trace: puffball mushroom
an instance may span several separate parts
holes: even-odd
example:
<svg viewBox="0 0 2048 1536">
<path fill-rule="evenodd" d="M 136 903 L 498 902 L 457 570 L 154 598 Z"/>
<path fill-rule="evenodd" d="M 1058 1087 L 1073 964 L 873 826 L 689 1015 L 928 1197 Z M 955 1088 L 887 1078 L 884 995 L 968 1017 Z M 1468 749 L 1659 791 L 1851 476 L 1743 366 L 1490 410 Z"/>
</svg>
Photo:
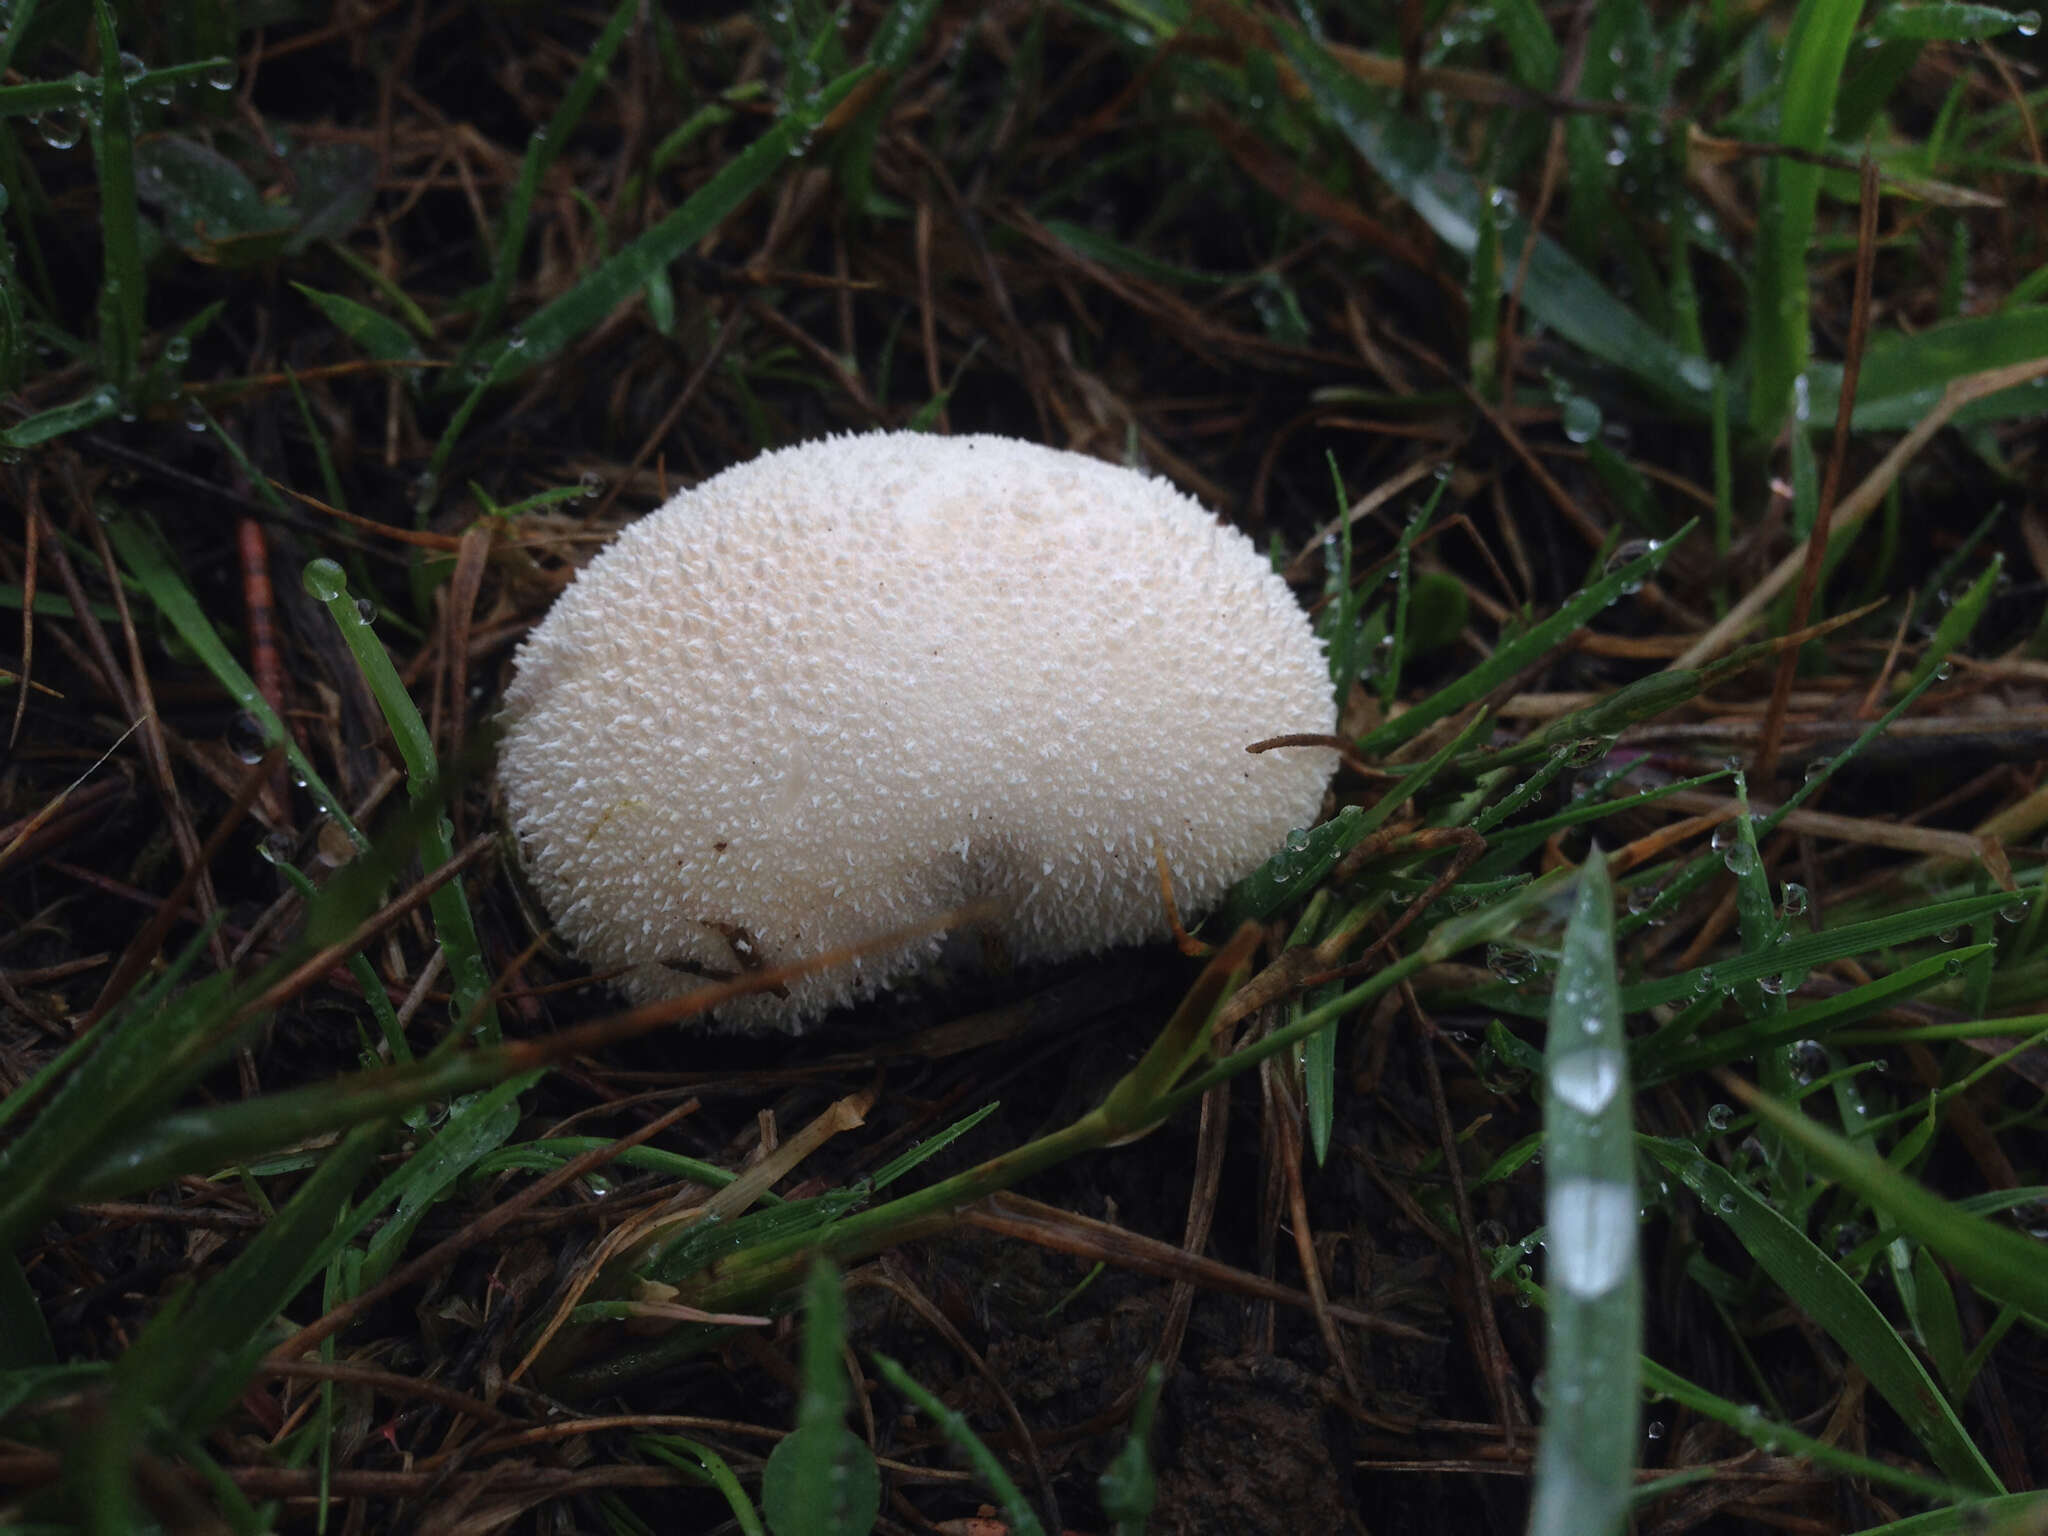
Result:
<svg viewBox="0 0 2048 1536">
<path fill-rule="evenodd" d="M 1337 756 L 1322 746 L 1245 750 L 1274 735 L 1334 731 L 1334 703 L 1322 647 L 1299 604 L 1249 539 L 1164 481 L 1077 454 L 1001 437 L 883 433 L 835 437 L 764 454 L 683 492 L 626 529 L 575 579 L 519 650 L 506 704 L 499 779 L 536 893 L 583 958 L 641 1003 L 873 940 L 981 903 L 1003 952 L 1017 960 L 1065 958 L 1168 933 L 1154 852 L 1163 853 L 1184 911 L 1202 910 L 1316 816 Z M 936 956 L 943 937 L 934 931 L 721 1006 L 721 1021 L 796 1029 L 831 1007 L 881 991 Z"/>
</svg>

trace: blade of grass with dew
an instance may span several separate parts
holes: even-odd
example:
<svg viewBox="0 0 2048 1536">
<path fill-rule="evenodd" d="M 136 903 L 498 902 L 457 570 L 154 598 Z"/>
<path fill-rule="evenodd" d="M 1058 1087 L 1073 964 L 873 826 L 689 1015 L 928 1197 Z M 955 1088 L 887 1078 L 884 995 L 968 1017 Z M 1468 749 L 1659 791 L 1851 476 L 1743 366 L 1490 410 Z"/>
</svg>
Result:
<svg viewBox="0 0 2048 1536">
<path fill-rule="evenodd" d="M 2048 1493 L 2023 1493 L 1958 1505 L 1862 1529 L 1856 1536 L 2048 1536 Z"/>
<path fill-rule="evenodd" d="M 2037 1319 L 2048 1320 L 2048 1245 L 1963 1212 L 1874 1155 L 1843 1139 L 1792 1107 L 1757 1093 L 1745 1084 L 1736 1089 L 1760 1121 L 1768 1121 L 1801 1141 L 1812 1161 L 1902 1231 L 1934 1249 L 1946 1262 L 1987 1294 L 2017 1305 Z"/>
<path fill-rule="evenodd" d="M 1808 258 L 1823 171 L 1817 164 L 1780 154 L 1764 164 L 1751 305 L 1749 424 L 1754 434 L 1765 441 L 1775 437 L 1793 400 L 1795 380 L 1807 371 L 1810 356 Z M 1824 149 L 1828 126 L 1861 7 L 1861 0 L 1800 0 L 1785 40 L 1779 77 L 1777 142 L 1786 149 L 1811 155 Z"/>
<path fill-rule="evenodd" d="M 1303 1103 L 1310 1141 L 1318 1166 L 1326 1165 L 1335 1116 L 1338 1024 L 1334 1024 L 1304 1041 L 1297 1054 L 1303 1089 Z M 1319 940 L 1330 904 L 1330 891 L 1318 890 L 1286 941 L 1285 949 L 1297 949 Z M 1337 984 L 1331 983 L 1317 990 L 1313 998 L 1293 997 L 1288 1004 L 1290 1023 L 1298 1020 L 1307 1003 L 1325 1001 Z"/>
<path fill-rule="evenodd" d="M 1866 1293 L 1786 1217 L 1729 1172 L 1704 1158 L 1695 1144 L 1645 1137 L 1643 1149 L 1698 1197 L 1709 1216 L 1722 1222 L 1791 1302 L 1829 1334 L 1897 1413 L 1937 1467 L 1954 1482 L 1982 1495 L 2005 1492 L 1992 1468 L 1917 1357 Z"/>
<path fill-rule="evenodd" d="M 2048 355 L 2048 304 L 2009 308 L 1994 314 L 1941 321 L 1910 335 L 1887 332 L 1873 336 L 1861 365 L 1852 424 L 1857 431 L 1906 431 L 1930 412 L 1952 380 Z M 2029 417 L 2048 409 L 2048 381 L 2035 380 L 1966 405 L 1954 418 L 1959 424 Z M 1831 430 L 1840 389 L 1840 364 L 1816 363 L 1809 371 L 1811 409 L 1808 426 L 1815 430 Z"/>
<path fill-rule="evenodd" d="M 1532 1536 L 1613 1536 L 1626 1526 L 1639 1440 L 1639 1369 L 1643 1327 L 1630 1084 L 1614 948 L 1613 894 L 1603 856 L 1596 847 L 1580 869 L 1577 901 L 1564 938 L 1550 1015 L 1545 1067 L 1548 1090 L 1545 1105 L 1548 1332 L 1545 1373 L 1548 1382 L 1528 1529 Z"/>
<path fill-rule="evenodd" d="M 805 1289 L 805 1318 L 797 1428 L 773 1449 L 762 1472 L 761 1509 L 775 1536 L 866 1536 L 873 1528 L 881 1500 L 880 1479 L 872 1451 L 844 1423 L 848 1402 L 843 1301 L 838 1274 L 821 1258 L 812 1264 Z"/>
<path fill-rule="evenodd" d="M 1794 937 L 1765 955 L 1737 955 L 1670 976 L 1632 984 L 1623 990 L 1623 1007 L 1633 1014 L 1667 1004 L 1686 1002 L 1712 991 L 1788 972 L 1809 971 L 1845 958 L 1864 958 L 1888 948 L 1921 942 L 1952 926 L 1961 926 L 2017 905 L 2023 898 L 2003 892 L 1933 904 L 1928 907 Z M 1471 1005 L 1515 1013 L 1527 1011 L 1527 999 L 1518 999 L 1513 988 L 1486 983 L 1463 994 Z"/>
<path fill-rule="evenodd" d="M 1782 1015 L 1748 1022 L 1690 1043 L 1647 1037 L 1634 1043 L 1633 1055 L 1639 1083 L 1648 1086 L 1750 1058 L 1775 1047 L 1806 1039 L 1854 1044 L 1860 1038 L 1847 1027 L 1884 1009 L 1894 1007 L 1947 979 L 1948 956 L 1935 956 L 1912 964 L 1830 998 L 1788 1010 Z M 1976 1034 L 1990 1034 L 2010 1026 L 2004 1021 L 1985 1020 L 1968 1027 Z M 1908 1039 L 1912 1033 L 1886 1031 L 1878 1032 L 1870 1042 Z"/>
<path fill-rule="evenodd" d="M 392 1213 L 366 1244 L 358 1279 L 364 1289 L 376 1284 L 395 1266 L 419 1224 L 484 1157 L 500 1148 L 519 1126 L 519 1098 L 539 1080 L 540 1074 L 527 1072 L 481 1094 L 457 1100 L 432 1137 L 414 1150 L 380 1192 Z"/>
<path fill-rule="evenodd" d="M 1447 475 L 1438 478 L 1426 502 L 1405 523 L 1394 547 L 1390 577 L 1395 585 L 1394 612 L 1383 648 L 1385 654 L 1378 669 L 1377 690 L 1382 710 L 1390 713 L 1398 696 L 1400 680 L 1410 640 L 1411 570 L 1413 544 L 1430 522 L 1451 480 Z M 1343 517 L 1343 525 L 1349 533 L 1351 519 Z"/>
<path fill-rule="evenodd" d="M 702 1479 L 713 1487 L 726 1499 L 735 1526 L 742 1536 L 767 1536 L 767 1529 L 731 1466 L 715 1450 L 695 1440 L 676 1435 L 642 1437 L 632 1443 L 640 1454 Z"/>
<path fill-rule="evenodd" d="M 79 399 L 35 413 L 0 433 L 0 448 L 12 450 L 27 449 L 114 418 L 121 408 L 119 392 L 110 384 L 101 384 Z"/>
<path fill-rule="evenodd" d="M 1479 700 L 1524 668 L 1554 651 L 1587 620 L 1656 575 L 1694 524 L 1689 521 L 1674 537 L 1576 592 L 1558 611 L 1521 634 L 1504 641 L 1486 661 L 1364 737 L 1356 747 L 1366 757 L 1383 756 L 1445 716 Z"/>
<path fill-rule="evenodd" d="M 1883 1461 L 1849 1452 L 1834 1444 L 1802 1432 L 1788 1424 L 1772 1421 L 1754 1404 L 1738 1404 L 1703 1388 L 1647 1358 L 1643 1363 L 1644 1388 L 1659 1399 L 1667 1399 L 1732 1430 L 1768 1453 L 1805 1459 L 1840 1476 L 1866 1479 L 1877 1486 L 1893 1488 L 1923 1498 L 1952 1503 L 1969 1503 L 1975 1498 L 1969 1489 L 1899 1468 Z"/>
<path fill-rule="evenodd" d="M 1289 836 L 1285 847 L 1230 890 L 1212 921 L 1217 931 L 1232 932 L 1244 921 L 1264 920 L 1310 894 L 1328 875 L 1343 856 L 1377 830 L 1406 802 L 1421 791 L 1488 723 L 1483 711 L 1433 757 L 1409 770 L 1368 809 L 1350 805 L 1322 825 Z"/>
<path fill-rule="evenodd" d="M 140 513 L 116 517 L 107 523 L 109 539 L 121 561 L 160 613 L 238 707 L 256 723 L 264 750 L 281 749 L 318 809 L 335 820 L 359 850 L 368 850 L 370 841 L 355 824 L 243 668 L 230 653 L 179 572 L 168 546 L 152 521 Z"/>
<path fill-rule="evenodd" d="M 966 1460 L 984 1486 L 993 1493 L 1013 1536 L 1046 1536 L 1043 1524 L 998 1459 L 960 1413 L 947 1407 L 938 1397 L 915 1380 L 896 1360 L 877 1351 L 871 1355 L 883 1380 L 936 1423 L 956 1452 Z"/>
<path fill-rule="evenodd" d="M 1947 609 L 1925 651 L 1904 685 L 1909 688 L 1933 680 L 1945 680 L 1949 674 L 1949 656 L 1969 638 L 1995 595 L 1996 585 L 2003 571 L 2003 555 L 1995 553 L 1985 570 Z"/>
<path fill-rule="evenodd" d="M 99 188 L 99 226 L 104 268 L 99 309 L 102 364 L 107 377 L 118 391 L 126 392 L 134 386 L 143 331 L 146 282 L 141 256 L 136 191 L 134 141 L 129 89 L 112 11 L 106 0 L 94 0 L 94 15 L 101 57 L 97 110 L 88 110 Z"/>
<path fill-rule="evenodd" d="M 492 252 L 492 277 L 478 298 L 472 335 L 482 339 L 494 335 L 518 271 L 539 184 L 581 121 L 641 9 L 638 0 L 621 0 L 588 50 L 549 122 L 531 134 Z M 467 349 L 455 372 L 468 360 Z"/>
<path fill-rule="evenodd" d="M 413 335 L 399 322 L 356 301 L 293 281 L 290 285 L 312 304 L 344 335 L 378 359 L 404 361 L 424 361 L 424 355 Z"/>
<path fill-rule="evenodd" d="M 1894 724 L 1935 681 L 1931 676 L 1908 688 L 1878 720 L 1874 721 L 1847 746 L 1816 771 L 1810 768 L 1801 785 L 1775 809 L 1766 815 L 1756 829 L 1759 837 L 1768 837 L 1787 816 L 1815 794 L 1845 765 Z M 1643 927 L 1667 920 L 1682 901 L 1712 878 L 1721 858 L 1716 852 L 1698 854 L 1673 878 L 1650 906 L 1623 919 L 1619 930 L 1624 938 Z"/>
<path fill-rule="evenodd" d="M 1769 957 L 1789 931 L 1777 914 L 1749 806 L 1746 776 L 1738 771 L 1733 780 L 1738 813 L 1731 823 L 1736 836 L 1725 852 L 1724 861 L 1734 879 L 1739 941 L 1744 957 Z M 1801 1218 L 1820 1189 L 1809 1185 L 1798 1149 L 1767 1130 L 1761 1138 L 1778 1209 Z M 1738 984 L 1738 998 L 1748 1026 L 1781 1026 L 1789 1007 L 1784 996 L 1790 973 L 1780 970 Z M 1797 1092 L 1796 1069 L 1790 1042 L 1758 1052 L 1758 1072 L 1768 1091 L 1789 1098 Z"/>
<path fill-rule="evenodd" d="M 1477 249 L 1479 221 L 1493 214 L 1476 178 L 1457 161 L 1434 124 L 1399 112 L 1394 93 L 1377 92 L 1342 68 L 1319 42 L 1292 27 L 1281 29 L 1285 54 L 1307 84 L 1323 119 L 1354 147 L 1448 247 L 1469 260 Z M 1530 252 L 1521 301 L 1529 314 L 1572 345 L 1641 382 L 1666 403 L 1701 415 L 1707 408 L 1714 369 L 1705 359 L 1682 355 L 1661 332 L 1616 297 L 1551 238 L 1533 233 L 1524 219 L 1508 218 L 1499 231 L 1504 253 Z"/>
<path fill-rule="evenodd" d="M 1521 867 L 1527 856 L 1561 830 L 1637 810 L 1684 790 L 1702 787 L 1726 777 L 1728 770 L 1722 769 L 1615 799 L 1578 804 L 1551 816 L 1507 829 L 1490 839 L 1487 851 L 1468 871 L 1468 879 L 1497 878 Z"/>
<path fill-rule="evenodd" d="M 811 133 L 869 72 L 864 64 L 840 76 L 811 99 L 792 103 L 787 113 L 675 210 L 524 322 L 516 338 L 500 338 L 478 349 L 479 385 L 503 383 L 543 363 L 602 323 L 613 310 L 639 292 L 650 275 L 665 268 L 718 226 L 778 170 L 786 167 Z M 442 481 L 447 462 L 469 416 L 459 409 L 435 448 L 428 471 L 435 485 Z"/>
<path fill-rule="evenodd" d="M 307 593 L 328 608 L 380 708 L 407 771 L 408 796 L 416 806 L 434 803 L 441 799 L 439 762 L 429 732 L 372 623 L 349 593 L 345 572 L 337 562 L 323 557 L 309 562 L 303 574 Z M 460 879 L 444 882 L 429 898 L 436 934 L 445 952 L 453 997 L 452 1010 L 458 1028 L 472 1031 L 486 1044 L 497 1041 L 500 1028 L 495 1006 L 490 1000 L 490 975 Z M 453 860 L 452 825 L 438 815 L 424 828 L 419 851 L 424 870 L 432 872 Z"/>
</svg>

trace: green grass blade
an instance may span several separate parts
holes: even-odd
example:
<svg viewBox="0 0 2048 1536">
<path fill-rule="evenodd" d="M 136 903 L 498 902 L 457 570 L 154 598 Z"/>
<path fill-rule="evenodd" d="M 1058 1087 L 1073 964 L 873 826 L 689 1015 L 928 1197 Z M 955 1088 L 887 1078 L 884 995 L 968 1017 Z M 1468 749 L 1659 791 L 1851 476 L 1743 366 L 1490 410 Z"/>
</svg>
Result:
<svg viewBox="0 0 2048 1536">
<path fill-rule="evenodd" d="M 369 840 L 355 824 L 248 675 L 227 648 L 176 566 L 174 557 L 154 524 L 139 514 L 118 516 L 107 523 L 109 538 L 123 565 L 190 649 L 240 709 L 255 721 L 265 751 L 281 748 L 318 808 L 338 822 L 360 851 L 369 849 Z"/>
<path fill-rule="evenodd" d="M 492 277 L 479 302 L 473 334 L 484 339 L 493 336 L 518 271 L 539 183 L 570 138 L 604 80 L 616 54 L 640 12 L 639 0 L 621 0 L 597 38 L 591 43 L 569 87 L 547 125 L 532 134 L 492 254 Z"/>
<path fill-rule="evenodd" d="M 104 266 L 99 313 L 102 360 L 105 373 L 119 391 L 129 391 L 135 382 L 143 331 L 146 284 L 141 255 L 130 94 L 112 12 L 106 0 L 95 0 L 95 18 L 101 55 L 98 108 L 90 113 L 100 196 L 99 220 Z"/>
<path fill-rule="evenodd" d="M 429 732 L 383 644 L 375 634 L 373 621 L 350 595 L 344 571 L 337 562 L 323 557 L 307 564 L 303 578 L 308 593 L 328 608 L 381 710 L 407 770 L 409 797 L 416 806 L 438 803 L 442 795 L 440 767 Z M 500 1037 L 496 1007 L 490 1000 L 490 975 L 460 879 L 444 882 L 428 899 L 438 938 L 446 954 L 456 1021 L 488 1044 Z M 454 858 L 452 824 L 436 816 L 422 828 L 419 855 L 427 872 L 442 868 Z"/>
<path fill-rule="evenodd" d="M 1810 351 L 1807 261 L 1822 175 L 1820 166 L 1780 155 L 1766 162 L 1758 230 L 1752 307 L 1750 428 L 1763 439 L 1775 437 L 1793 397 L 1795 379 L 1807 370 Z M 1778 142 L 1789 149 L 1811 153 L 1821 151 L 1863 0 L 1801 0 L 1785 42 L 1779 92 Z"/>
<path fill-rule="evenodd" d="M 1925 1244 L 1986 1293 L 2016 1305 L 2034 1317 L 2048 1322 L 2048 1245 L 1962 1211 L 1870 1153 L 1822 1127 L 1795 1108 L 1749 1090 L 1744 1095 L 1759 1120 L 1778 1127 L 1804 1145 L 1812 1162 L 1902 1231 Z"/>
<path fill-rule="evenodd" d="M 1342 68 L 1321 45 L 1302 33 L 1289 30 L 1283 46 L 1306 82 L 1321 113 L 1453 251 L 1470 260 L 1478 247 L 1480 220 L 1497 216 L 1476 177 L 1455 161 L 1438 127 L 1421 117 L 1402 113 L 1391 94 L 1378 94 Z M 1529 247 L 1528 277 L 1520 292 L 1526 311 L 1566 341 L 1644 384 L 1668 404 L 1704 416 L 1715 371 L 1705 359 L 1682 355 L 1661 331 L 1617 298 L 1553 239 L 1533 232 L 1519 216 L 1504 219 L 1499 234 L 1502 249 L 1512 263 Z"/>
<path fill-rule="evenodd" d="M 1477 701 L 1523 668 L 1559 647 L 1569 635 L 1596 614 L 1655 575 L 1694 524 L 1688 523 L 1673 537 L 1578 591 L 1554 614 L 1500 645 L 1487 660 L 1359 741 L 1357 750 L 1367 758 L 1383 755 L 1417 735 L 1437 720 Z"/>
<path fill-rule="evenodd" d="M 994 1495 L 1014 1536 L 1045 1536 L 1044 1526 L 998 1459 L 960 1413 L 947 1407 L 939 1398 L 915 1380 L 897 1361 L 877 1351 L 872 1357 L 883 1379 L 938 1425 L 956 1451 L 964 1457 L 979 1479 Z"/>
<path fill-rule="evenodd" d="M 1916 1356 L 1862 1289 L 1802 1232 L 1740 1180 L 1702 1156 L 1696 1146 L 1645 1137 L 1644 1148 L 1699 1198 L 1708 1213 L 1722 1221 L 1790 1300 L 1825 1329 L 1898 1414 L 1946 1477 L 1979 1493 L 2003 1493 L 1999 1479 Z"/>
<path fill-rule="evenodd" d="M 1639 1441 L 1640 1365 L 1643 1326 L 1630 1088 L 1614 946 L 1613 895 L 1603 856 L 1596 849 L 1581 868 L 1576 905 L 1564 938 L 1549 1024 L 1545 1120 L 1548 1325 L 1545 1405 L 1529 1528 L 1533 1536 L 1611 1536 L 1625 1528 Z"/>
</svg>

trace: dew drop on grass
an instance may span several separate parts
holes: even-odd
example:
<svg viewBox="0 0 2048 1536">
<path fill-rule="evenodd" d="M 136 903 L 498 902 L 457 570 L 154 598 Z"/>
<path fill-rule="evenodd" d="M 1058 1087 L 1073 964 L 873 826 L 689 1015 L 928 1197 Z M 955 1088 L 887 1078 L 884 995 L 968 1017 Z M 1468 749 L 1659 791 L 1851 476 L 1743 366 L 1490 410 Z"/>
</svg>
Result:
<svg viewBox="0 0 2048 1536">
<path fill-rule="evenodd" d="M 1572 1052 L 1551 1063 L 1549 1069 L 1549 1084 L 1553 1095 L 1582 1115 L 1591 1116 L 1600 1113 L 1611 1103 L 1623 1079 L 1624 1060 L 1620 1051 L 1601 1047 Z"/>
<path fill-rule="evenodd" d="M 1496 943 L 1488 946 L 1486 952 L 1486 965 L 1495 977 L 1511 986 L 1519 986 L 1528 980 L 1538 969 L 1538 958 L 1530 951 L 1515 945 Z"/>
<path fill-rule="evenodd" d="M 331 559 L 323 557 L 309 562 L 303 571 L 302 582 L 307 593 L 319 601 L 328 602 L 341 598 L 347 590 L 345 573 L 340 565 Z"/>
<path fill-rule="evenodd" d="M 1566 439 L 1576 444 L 1585 444 L 1600 432 L 1603 419 L 1601 410 L 1593 401 L 1582 396 L 1570 395 L 1561 402 L 1560 424 Z"/>
<path fill-rule="evenodd" d="M 1733 1122 L 1734 1116 L 1732 1109 L 1726 1103 L 1717 1103 L 1710 1107 L 1706 1117 L 1706 1123 L 1709 1129 L 1716 1132 L 1726 1131 Z"/>
<path fill-rule="evenodd" d="M 75 147 L 84 133 L 84 115 L 79 108 L 68 106 L 53 106 L 33 117 L 33 124 L 43 141 L 51 148 L 65 150 Z"/>
<path fill-rule="evenodd" d="M 208 86 L 217 91 L 226 92 L 235 88 L 238 78 L 238 67 L 233 60 L 224 60 L 207 68 L 203 78 Z"/>
<path fill-rule="evenodd" d="M 1572 1295 L 1588 1299 L 1606 1294 L 1623 1279 L 1634 1256 L 1637 1233 L 1634 1198 L 1628 1185 L 1618 1180 L 1567 1177 L 1552 1187 L 1547 1204 L 1549 1273 L 1552 1280 Z"/>
<path fill-rule="evenodd" d="M 579 476 L 579 484 L 583 498 L 595 500 L 602 494 L 604 487 L 603 477 L 597 470 L 587 470 Z"/>
<path fill-rule="evenodd" d="M 1802 916 L 1807 912 L 1809 898 L 1807 890 L 1803 885 L 1793 882 L 1785 882 L 1782 887 L 1782 898 L 1781 907 L 1782 913 L 1787 919 Z"/>
<path fill-rule="evenodd" d="M 265 750 L 265 737 L 261 724 L 253 714 L 245 711 L 237 714 L 227 727 L 226 740 L 229 748 L 240 761 L 246 764 L 253 764 L 261 760 Z"/>
<path fill-rule="evenodd" d="M 357 616 L 360 622 L 366 626 L 374 624 L 378 617 L 378 610 L 376 605 L 370 598 L 357 598 L 356 605 Z"/>
<path fill-rule="evenodd" d="M 188 338 L 181 336 L 174 336 L 166 342 L 163 353 L 165 361 L 173 365 L 181 365 L 190 359 L 191 344 Z"/>
</svg>

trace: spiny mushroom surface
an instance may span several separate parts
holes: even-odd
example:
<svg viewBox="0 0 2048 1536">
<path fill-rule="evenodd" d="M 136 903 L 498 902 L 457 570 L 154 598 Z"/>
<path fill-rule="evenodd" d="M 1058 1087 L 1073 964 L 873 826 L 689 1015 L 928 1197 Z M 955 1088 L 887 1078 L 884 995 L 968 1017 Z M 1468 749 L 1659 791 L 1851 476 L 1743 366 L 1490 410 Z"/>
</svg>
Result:
<svg viewBox="0 0 2048 1536">
<path fill-rule="evenodd" d="M 521 648 L 507 700 L 500 779 L 530 875 L 562 935 L 637 1002 L 679 994 L 715 978 L 813 957 L 984 901 L 1011 958 L 1048 960 L 1166 935 L 1153 847 L 1165 854 L 1183 910 L 1201 911 L 1316 816 L 1336 758 L 1324 747 L 1245 751 L 1263 737 L 1334 730 L 1334 704 L 1321 644 L 1291 593 L 1248 539 L 1167 483 L 1090 458 L 1002 437 L 840 436 L 766 454 L 681 493 L 627 529 L 576 578 Z M 877 992 L 933 958 L 942 940 L 935 934 L 721 1007 L 723 1021 L 795 1029 L 831 1007 Z"/>
</svg>

